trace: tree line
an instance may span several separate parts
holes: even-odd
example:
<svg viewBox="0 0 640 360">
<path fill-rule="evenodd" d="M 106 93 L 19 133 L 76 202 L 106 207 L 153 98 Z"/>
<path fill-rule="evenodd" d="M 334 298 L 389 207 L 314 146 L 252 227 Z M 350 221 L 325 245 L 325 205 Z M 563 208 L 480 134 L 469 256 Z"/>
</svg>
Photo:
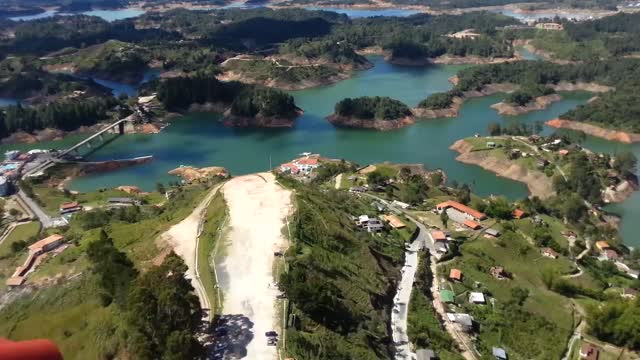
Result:
<svg viewBox="0 0 640 360">
<path fill-rule="evenodd" d="M 109 112 L 119 103 L 114 97 L 106 97 L 104 98 L 91 98 L 80 101 L 66 100 L 57 101 L 49 104 L 45 104 L 29 107 L 24 107 L 20 105 L 7 107 L 4 111 L 0 111 L 0 137 L 5 137 L 15 132 L 20 131 L 30 132 L 47 128 L 54 128 L 69 131 L 74 130 L 82 126 L 89 126 L 110 118 Z"/>
<path fill-rule="evenodd" d="M 159 84 L 157 89 L 159 98 L 168 110 L 184 110 L 193 104 L 215 103 L 219 104 L 230 105 L 231 113 L 238 116 L 249 117 L 261 116 L 290 118 L 295 116 L 297 112 L 293 97 L 279 90 L 248 85 L 237 82 L 222 82 L 216 79 L 214 75 L 201 72 L 194 75 L 166 79 Z"/>
</svg>

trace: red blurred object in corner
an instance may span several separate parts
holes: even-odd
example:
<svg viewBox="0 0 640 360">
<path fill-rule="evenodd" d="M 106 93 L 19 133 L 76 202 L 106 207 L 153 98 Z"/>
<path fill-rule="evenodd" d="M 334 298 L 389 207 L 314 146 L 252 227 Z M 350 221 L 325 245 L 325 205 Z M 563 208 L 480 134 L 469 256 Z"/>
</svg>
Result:
<svg viewBox="0 0 640 360">
<path fill-rule="evenodd" d="M 13 341 L 6 339 L 0 338 L 0 360 L 64 360 L 58 348 L 51 340 L 39 339 L 23 341 Z"/>
</svg>

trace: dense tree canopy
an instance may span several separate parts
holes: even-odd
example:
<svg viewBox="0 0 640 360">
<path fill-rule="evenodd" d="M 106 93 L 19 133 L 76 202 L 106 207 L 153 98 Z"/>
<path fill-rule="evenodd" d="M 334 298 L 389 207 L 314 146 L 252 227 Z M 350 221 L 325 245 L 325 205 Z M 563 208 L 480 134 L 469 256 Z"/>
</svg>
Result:
<svg viewBox="0 0 640 360">
<path fill-rule="evenodd" d="M 361 97 L 356 99 L 347 98 L 342 100 L 335 105 L 335 114 L 341 116 L 370 120 L 374 119 L 381 120 L 392 120 L 411 116 L 411 111 L 408 106 L 401 102 L 387 97 Z"/>
</svg>

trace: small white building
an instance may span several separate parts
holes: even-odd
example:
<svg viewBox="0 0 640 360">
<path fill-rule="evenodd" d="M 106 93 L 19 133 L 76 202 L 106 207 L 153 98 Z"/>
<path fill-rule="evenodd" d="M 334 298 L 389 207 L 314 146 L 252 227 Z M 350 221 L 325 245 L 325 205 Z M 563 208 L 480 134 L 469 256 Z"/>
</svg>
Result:
<svg viewBox="0 0 640 360">
<path fill-rule="evenodd" d="M 9 184 L 8 179 L 4 176 L 0 176 L 0 197 L 4 197 L 4 196 L 8 195 L 9 189 Z"/>
<path fill-rule="evenodd" d="M 391 203 L 395 206 L 399 207 L 403 209 L 408 209 L 410 206 L 411 205 L 397 200 L 395 200 Z"/>
<path fill-rule="evenodd" d="M 484 304 L 486 303 L 485 298 L 483 293 L 479 292 L 471 292 L 469 298 L 469 302 L 475 304 Z"/>
<path fill-rule="evenodd" d="M 7 161 L 11 161 L 14 160 L 20 155 L 20 151 L 16 150 L 9 150 L 4 153 L 6 162 Z"/>
</svg>

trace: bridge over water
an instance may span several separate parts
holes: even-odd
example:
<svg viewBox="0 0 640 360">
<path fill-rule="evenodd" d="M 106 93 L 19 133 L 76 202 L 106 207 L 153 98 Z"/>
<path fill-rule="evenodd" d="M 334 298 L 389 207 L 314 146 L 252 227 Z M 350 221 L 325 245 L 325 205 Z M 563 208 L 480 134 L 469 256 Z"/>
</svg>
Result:
<svg viewBox="0 0 640 360">
<path fill-rule="evenodd" d="M 110 132 L 116 132 L 121 135 L 125 133 L 125 122 L 133 122 L 130 116 L 122 119 L 118 120 L 102 129 L 93 135 L 83 140 L 69 148 L 65 150 L 58 153 L 58 158 L 62 158 L 69 154 L 73 152 L 77 153 L 79 149 L 86 145 L 89 148 L 93 148 L 92 142 L 97 138 L 100 142 L 104 142 L 103 134 Z"/>
</svg>

